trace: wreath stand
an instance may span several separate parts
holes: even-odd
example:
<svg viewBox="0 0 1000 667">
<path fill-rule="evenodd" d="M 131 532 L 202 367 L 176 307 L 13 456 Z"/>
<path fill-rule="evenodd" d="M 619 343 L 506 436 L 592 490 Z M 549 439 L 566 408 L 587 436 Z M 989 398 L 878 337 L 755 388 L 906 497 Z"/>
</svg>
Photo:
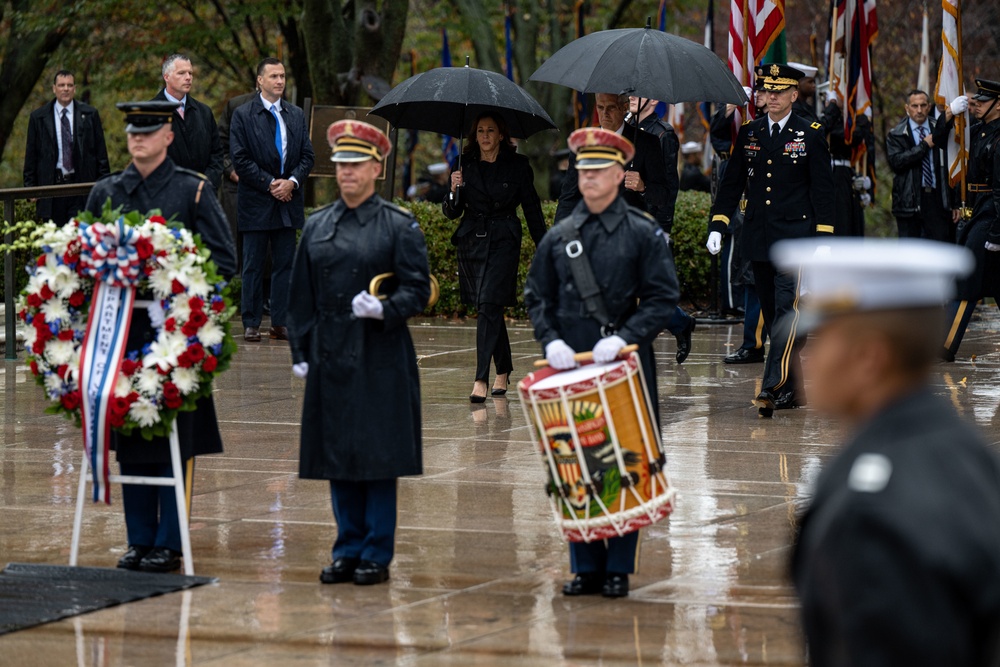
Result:
<svg viewBox="0 0 1000 667">
<path fill-rule="evenodd" d="M 172 425 L 169 438 L 169 444 L 173 476 L 169 477 L 158 477 L 119 475 L 110 475 L 109 480 L 113 483 L 160 486 L 174 486 L 182 548 L 184 575 L 194 576 L 193 563 L 191 553 L 189 525 L 182 467 L 175 419 Z M 83 510 L 86 493 L 86 484 L 94 480 L 91 472 L 87 455 L 85 450 L 82 457 L 80 481 L 79 482 L 72 537 L 70 560 L 69 565 L 77 566 Z"/>
</svg>

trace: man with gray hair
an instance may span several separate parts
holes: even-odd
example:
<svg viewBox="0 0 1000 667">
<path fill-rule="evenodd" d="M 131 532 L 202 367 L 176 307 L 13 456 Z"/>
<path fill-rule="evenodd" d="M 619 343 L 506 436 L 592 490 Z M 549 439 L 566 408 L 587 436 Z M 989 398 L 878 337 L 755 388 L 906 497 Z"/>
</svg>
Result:
<svg viewBox="0 0 1000 667">
<path fill-rule="evenodd" d="M 176 138 L 168 149 L 168 155 L 177 165 L 205 175 L 210 184 L 218 191 L 221 183 L 223 164 L 223 152 L 219 133 L 214 116 L 210 108 L 190 95 L 193 82 L 193 63 L 187 56 L 175 53 L 165 58 L 162 68 L 164 87 L 153 99 L 174 102 L 179 105 L 174 112 L 172 127 Z"/>
</svg>

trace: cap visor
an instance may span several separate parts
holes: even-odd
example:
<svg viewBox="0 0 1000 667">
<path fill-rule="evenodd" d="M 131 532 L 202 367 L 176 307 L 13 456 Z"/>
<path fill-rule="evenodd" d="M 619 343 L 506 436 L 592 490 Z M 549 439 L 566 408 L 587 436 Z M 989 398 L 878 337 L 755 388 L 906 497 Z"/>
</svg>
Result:
<svg viewBox="0 0 1000 667">
<path fill-rule="evenodd" d="M 978 93 L 971 96 L 971 99 L 978 101 L 991 101 L 998 98 L 997 96 L 988 94 Z"/>
<path fill-rule="evenodd" d="M 617 165 L 621 166 L 621 163 L 614 160 L 589 158 L 585 158 L 576 161 L 575 165 L 577 170 L 591 170 L 602 169 Z"/>
<path fill-rule="evenodd" d="M 126 132 L 132 134 L 142 134 L 155 132 L 168 123 L 163 123 L 155 125 L 145 125 L 137 126 L 130 123 L 125 128 Z"/>
<path fill-rule="evenodd" d="M 337 151 L 331 155 L 330 159 L 332 162 L 351 163 L 361 162 L 375 159 L 372 155 L 353 151 Z"/>
</svg>

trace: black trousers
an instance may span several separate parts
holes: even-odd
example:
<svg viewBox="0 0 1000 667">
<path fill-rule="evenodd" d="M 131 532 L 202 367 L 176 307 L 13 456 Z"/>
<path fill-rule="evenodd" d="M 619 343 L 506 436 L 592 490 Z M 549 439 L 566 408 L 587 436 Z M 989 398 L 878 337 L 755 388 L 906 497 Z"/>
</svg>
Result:
<svg viewBox="0 0 1000 667">
<path fill-rule="evenodd" d="M 263 316 L 264 294 L 264 273 L 266 269 L 267 250 L 269 246 L 272 265 L 271 276 L 271 326 L 284 326 L 287 309 L 288 292 L 296 244 L 296 230 L 289 227 L 275 230 L 243 232 L 243 254 L 241 308 L 242 321 L 245 327 L 259 327 Z"/>
<path fill-rule="evenodd" d="M 937 189 L 921 188 L 921 209 L 918 213 L 907 216 L 896 216 L 899 238 L 925 238 L 945 242 L 955 242 L 954 227 L 951 223 L 950 215 L 941 202 L 941 196 Z"/>
<path fill-rule="evenodd" d="M 478 306 L 477 327 L 477 367 L 475 379 L 479 381 L 488 381 L 490 373 L 490 359 L 494 362 L 497 375 L 508 373 L 513 370 L 510 345 L 503 314 L 504 307 L 498 304 L 484 303 Z"/>
<path fill-rule="evenodd" d="M 799 355 L 805 340 L 798 332 L 799 275 L 780 272 L 771 262 L 752 261 L 755 284 L 761 306 L 761 310 L 770 341 L 765 367 L 762 388 L 782 393 L 788 390 L 798 391 L 801 376 Z"/>
</svg>

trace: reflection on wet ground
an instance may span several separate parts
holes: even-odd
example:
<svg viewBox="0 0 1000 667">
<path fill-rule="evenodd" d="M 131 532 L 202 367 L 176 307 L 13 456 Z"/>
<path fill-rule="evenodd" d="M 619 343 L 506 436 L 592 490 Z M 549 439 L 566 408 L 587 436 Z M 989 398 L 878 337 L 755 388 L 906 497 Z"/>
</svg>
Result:
<svg viewBox="0 0 1000 667">
<path fill-rule="evenodd" d="M 317 582 L 335 533 L 326 485 L 297 479 L 298 419 L 304 384 L 291 376 L 288 347 L 276 341 L 244 346 L 215 391 L 227 453 L 197 460 L 192 531 L 196 573 L 219 577 L 219 584 L 113 608 L 0 638 L 4 665 L 365 665 L 654 665 L 805 664 L 795 599 L 785 573 L 797 508 L 807 500 L 809 486 L 842 437 L 837 426 L 808 409 L 778 413 L 773 421 L 759 421 L 751 404 L 762 366 L 725 366 L 721 357 L 740 344 L 738 326 L 699 327 L 690 359 L 680 368 L 673 363 L 673 337 L 658 339 L 661 408 L 670 475 L 681 496 L 671 519 L 643 531 L 641 566 L 628 599 L 564 598 L 559 590 L 568 573 L 566 547 L 554 525 L 543 487 L 545 476 L 514 393 L 479 406 L 469 405 L 476 331 L 470 323 L 424 320 L 412 323 L 422 374 L 426 474 L 401 481 L 397 555 L 388 586 L 323 586 Z M 43 414 L 42 395 L 22 363 L 3 366 L 0 553 L 3 562 L 67 563 L 81 443 L 78 432 L 60 419 Z M 939 366 L 935 386 L 996 439 L 1000 385 L 1000 322 L 992 310 L 970 330 L 958 363 Z M 111 507 L 87 505 L 81 559 L 83 565 L 112 567 L 126 543 L 118 497 Z M 527 372 L 538 351 L 526 323 L 511 327 L 517 380 Z"/>
</svg>

